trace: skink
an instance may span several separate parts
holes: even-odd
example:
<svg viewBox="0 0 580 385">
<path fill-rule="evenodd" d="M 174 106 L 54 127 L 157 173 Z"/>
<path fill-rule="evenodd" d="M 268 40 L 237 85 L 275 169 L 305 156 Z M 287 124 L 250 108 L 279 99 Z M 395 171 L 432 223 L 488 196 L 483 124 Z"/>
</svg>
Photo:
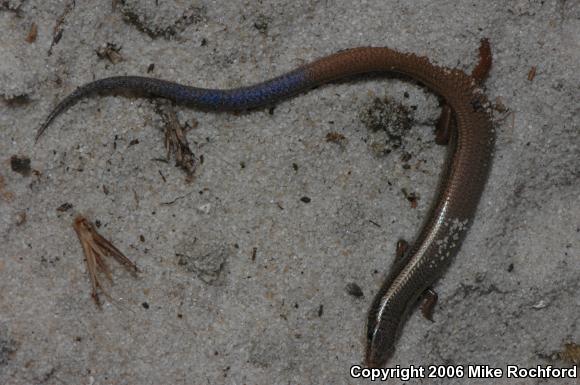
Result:
<svg viewBox="0 0 580 385">
<path fill-rule="evenodd" d="M 395 343 L 407 314 L 421 294 L 438 279 L 456 254 L 472 221 L 490 170 L 494 143 L 494 133 L 487 100 L 479 86 L 491 64 L 488 42 L 482 40 L 481 61 L 471 77 L 460 70 L 441 67 L 433 64 L 426 58 L 410 53 L 403 53 L 387 48 L 364 47 L 345 50 L 318 60 L 275 78 L 255 85 L 227 90 L 197 88 L 159 79 L 133 76 L 123 76 L 100 79 L 82 86 L 61 101 L 48 116 L 37 132 L 37 140 L 56 117 L 80 99 L 96 93 L 112 93 L 120 91 L 138 92 L 150 96 L 166 98 L 178 103 L 206 110 L 227 110 L 234 111 L 266 106 L 315 86 L 342 78 L 365 73 L 399 73 L 419 81 L 444 99 L 446 118 L 450 123 L 448 159 L 442 175 L 438 194 L 414 243 L 398 258 L 376 296 L 369 312 L 367 326 L 366 366 L 374 367 L 384 365 L 394 350 Z"/>
</svg>

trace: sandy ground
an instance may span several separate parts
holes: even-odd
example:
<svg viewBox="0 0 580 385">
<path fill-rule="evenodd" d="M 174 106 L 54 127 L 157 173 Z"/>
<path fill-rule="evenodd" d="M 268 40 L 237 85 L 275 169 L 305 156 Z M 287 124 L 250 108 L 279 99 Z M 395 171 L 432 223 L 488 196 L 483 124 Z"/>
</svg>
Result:
<svg viewBox="0 0 580 385">
<path fill-rule="evenodd" d="M 234 87 L 268 79 L 314 59 L 351 46 L 386 46 L 427 56 L 439 64 L 470 71 L 476 62 L 479 39 L 490 38 L 495 62 L 486 86 L 488 96 L 496 105 L 497 143 L 493 169 L 473 226 L 453 265 L 436 286 L 440 298 L 432 324 L 414 311 L 404 329 L 389 367 L 480 364 L 506 369 L 506 365 L 570 367 L 579 354 L 573 344 L 580 344 L 580 70 L 580 3 L 576 1 L 381 1 L 157 1 L 38 1 L 0 0 L 0 384 L 343 384 L 364 382 L 350 377 L 349 368 L 362 360 L 367 309 L 394 257 L 395 242 L 400 238 L 412 240 L 431 203 L 446 149 L 434 144 L 432 131 L 439 112 L 438 98 L 414 83 L 395 78 L 368 78 L 321 87 L 267 109 L 238 114 L 209 113 L 176 106 L 180 123 L 192 126 L 187 135 L 193 152 L 204 160 L 189 184 L 183 171 L 164 159 L 162 122 L 154 101 L 143 98 L 95 97 L 80 103 L 58 119 L 36 146 L 33 139 L 36 128 L 56 103 L 76 87 L 99 77 L 128 74 L 157 77 L 203 87 Z M 100 224 L 99 230 L 142 269 L 136 279 L 112 261 L 114 284 L 101 310 L 92 301 L 82 250 L 71 225 L 79 212 Z M 368 130 L 369 116 L 410 123 L 396 144 L 384 132 Z M 570 384 L 577 380 L 502 378 L 485 383 Z M 415 379 L 409 383 L 457 384 L 477 382 L 467 378 Z M 363 297 L 351 296 L 346 287 L 353 282 L 362 288 Z M 119 52 L 102 57 L 96 53 L 108 44 Z"/>
</svg>

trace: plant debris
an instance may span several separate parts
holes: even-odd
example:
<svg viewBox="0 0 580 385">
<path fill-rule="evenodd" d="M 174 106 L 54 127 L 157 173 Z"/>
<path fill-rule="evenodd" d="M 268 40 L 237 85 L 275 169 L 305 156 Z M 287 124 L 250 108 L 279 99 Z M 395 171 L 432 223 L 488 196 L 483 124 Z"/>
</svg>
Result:
<svg viewBox="0 0 580 385">
<path fill-rule="evenodd" d="M 564 362 L 576 364 L 580 364 L 580 345 L 571 342 L 565 344 L 564 350 L 558 353 L 558 357 Z"/>
<path fill-rule="evenodd" d="M 11 170 L 20 174 L 25 177 L 30 176 L 31 172 L 31 165 L 30 167 L 31 162 L 30 158 L 23 156 L 21 157 L 17 155 L 13 155 L 10 160 Z"/>
<path fill-rule="evenodd" d="M 406 191 L 408 190 L 404 188 L 401 190 L 405 197 L 409 202 L 412 208 L 414 209 L 418 207 L 418 206 L 419 195 L 417 194 L 418 193 Z"/>
<path fill-rule="evenodd" d="M 50 46 L 48 52 L 48 56 L 52 56 L 53 47 L 61 40 L 64 29 L 63 25 L 68 14 L 72 11 L 75 6 L 75 0 L 72 0 L 66 5 L 64 10 L 60 16 L 59 16 L 53 29 L 53 38 Z"/>
<path fill-rule="evenodd" d="M 107 42 L 99 47 L 95 51 L 97 55 L 100 59 L 106 59 L 113 64 L 116 64 L 124 60 L 121 54 L 120 55 L 121 46 L 114 43 Z"/>
<path fill-rule="evenodd" d="M 77 234 L 85 255 L 89 276 L 91 281 L 92 291 L 91 296 L 99 308 L 101 305 L 98 295 L 98 288 L 111 301 L 110 295 L 104 289 L 98 277 L 98 271 L 104 273 L 108 280 L 112 283 L 112 275 L 110 269 L 104 260 L 104 256 L 112 256 L 134 274 L 139 271 L 136 265 L 122 253 L 110 242 L 99 234 L 94 227 L 85 217 L 78 215 L 74 220 L 73 227 Z"/>
<path fill-rule="evenodd" d="M 361 121 L 369 130 L 373 137 L 370 143 L 371 150 L 375 156 L 386 156 L 394 150 L 402 147 L 404 138 L 411 127 L 413 122 L 413 111 L 408 107 L 387 97 L 381 98 L 376 97 L 361 110 L 359 117 Z"/>
<path fill-rule="evenodd" d="M 536 66 L 532 66 L 529 71 L 528 73 L 527 80 L 531 82 L 535 78 L 536 74 L 537 68 Z"/>
<path fill-rule="evenodd" d="M 36 41 L 38 33 L 38 28 L 36 23 L 32 23 L 28 34 L 25 40 L 29 43 L 32 43 Z"/>
<path fill-rule="evenodd" d="M 62 204 L 56 209 L 56 210 L 60 212 L 65 212 L 73 208 L 73 204 L 69 203 L 70 202 L 66 202 Z"/>
<path fill-rule="evenodd" d="M 346 284 L 346 290 L 348 294 L 354 297 L 359 298 L 364 296 L 364 294 L 362 290 L 359 285 L 353 282 Z"/>
<path fill-rule="evenodd" d="M 6 190 L 5 187 L 6 187 L 4 179 L 0 174 L 0 197 L 4 199 L 7 202 L 11 202 L 14 198 L 14 194 L 11 192 Z"/>
<path fill-rule="evenodd" d="M 19 226 L 24 225 L 22 224 L 26 223 L 27 217 L 27 215 L 25 211 L 21 211 L 16 214 L 16 225 Z"/>
<path fill-rule="evenodd" d="M 345 146 L 347 142 L 347 141 L 346 137 L 342 134 L 337 132 L 332 131 L 327 133 L 325 138 L 327 142 L 335 143 L 340 145 L 341 146 Z"/>
<path fill-rule="evenodd" d="M 155 1 L 156 7 L 145 7 L 142 2 L 133 0 L 116 0 L 114 3 L 115 8 L 122 14 L 125 21 L 134 26 L 139 30 L 145 32 L 153 39 L 162 37 L 168 40 L 184 31 L 188 26 L 200 23 L 207 19 L 205 6 L 199 6 L 194 2 L 170 2 Z"/>
<path fill-rule="evenodd" d="M 189 183 L 193 181 L 193 177 L 198 164 L 195 156 L 189 147 L 189 144 L 187 140 L 186 133 L 189 127 L 184 127 L 180 125 L 175 111 L 169 104 L 162 108 L 162 104 L 158 104 L 156 109 L 161 116 L 164 122 L 164 144 L 167 152 L 166 157 L 169 161 L 171 154 L 175 154 L 175 165 L 185 171 L 186 175 L 186 182 Z"/>
</svg>

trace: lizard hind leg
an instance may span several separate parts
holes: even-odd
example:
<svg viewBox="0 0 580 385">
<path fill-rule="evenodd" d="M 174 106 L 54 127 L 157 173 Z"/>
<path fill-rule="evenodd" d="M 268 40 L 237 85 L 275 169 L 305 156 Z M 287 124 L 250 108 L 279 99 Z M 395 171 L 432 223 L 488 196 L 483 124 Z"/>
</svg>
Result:
<svg viewBox="0 0 580 385">
<path fill-rule="evenodd" d="M 434 308 L 438 300 L 438 295 L 430 286 L 421 294 L 420 299 L 421 304 L 420 306 L 423 317 L 428 320 L 434 323 L 433 316 Z M 408 242 L 402 239 L 399 239 L 396 246 L 395 258 L 393 264 L 393 270 L 400 271 L 406 264 L 410 256 L 408 252 L 410 246 Z"/>
<path fill-rule="evenodd" d="M 396 246 L 395 261 L 398 261 L 404 257 L 406 252 L 409 248 L 409 246 L 408 242 L 402 239 L 399 239 Z"/>
<path fill-rule="evenodd" d="M 434 323 L 433 316 L 434 308 L 438 300 L 438 295 L 432 288 L 428 288 L 423 292 L 421 302 L 422 300 L 421 307 L 421 312 L 424 318 Z"/>
</svg>

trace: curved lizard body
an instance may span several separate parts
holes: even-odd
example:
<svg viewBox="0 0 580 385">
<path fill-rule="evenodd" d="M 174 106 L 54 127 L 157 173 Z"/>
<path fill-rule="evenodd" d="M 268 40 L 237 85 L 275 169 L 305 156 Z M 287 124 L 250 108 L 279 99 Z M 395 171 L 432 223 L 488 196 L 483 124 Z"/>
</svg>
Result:
<svg viewBox="0 0 580 385">
<path fill-rule="evenodd" d="M 131 76 L 114 77 L 97 80 L 80 87 L 57 105 L 39 129 L 37 139 L 57 116 L 79 100 L 92 94 L 104 92 L 133 91 L 208 110 L 240 110 L 270 105 L 277 101 L 318 85 L 349 76 L 367 73 L 399 73 L 419 81 L 443 98 L 452 112 L 455 124 L 450 136 L 447 164 L 442 174 L 439 190 L 430 212 L 414 243 L 395 263 L 376 296 L 368 315 L 367 332 L 366 365 L 371 366 L 383 366 L 393 352 L 396 339 L 405 320 L 405 316 L 420 295 L 440 277 L 457 252 L 472 221 L 490 169 L 494 142 L 494 134 L 486 99 L 478 87 L 478 81 L 484 77 L 491 63 L 491 54 L 481 58 L 489 61 L 487 70 L 480 64 L 470 77 L 462 71 L 436 66 L 426 58 L 409 53 L 401 53 L 388 48 L 363 47 L 345 50 L 318 60 L 278 77 L 256 85 L 227 90 L 195 88 L 159 79 Z"/>
</svg>

